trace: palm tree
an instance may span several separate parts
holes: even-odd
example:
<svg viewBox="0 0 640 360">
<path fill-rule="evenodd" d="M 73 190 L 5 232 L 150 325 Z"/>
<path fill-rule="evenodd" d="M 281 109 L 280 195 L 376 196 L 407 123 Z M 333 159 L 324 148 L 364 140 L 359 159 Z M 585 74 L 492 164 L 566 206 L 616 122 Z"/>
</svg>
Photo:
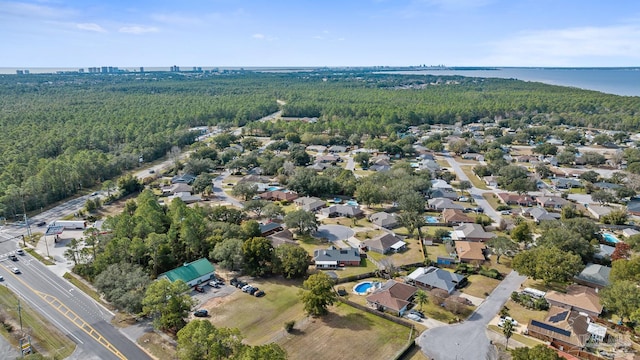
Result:
<svg viewBox="0 0 640 360">
<path fill-rule="evenodd" d="M 417 292 L 415 294 L 414 301 L 418 304 L 420 311 L 422 311 L 423 305 L 428 303 L 428 297 L 427 293 L 423 290 L 417 290 Z"/>
<path fill-rule="evenodd" d="M 503 333 L 506 339 L 506 343 L 505 348 L 506 350 L 508 348 L 508 344 L 509 338 L 513 335 L 514 327 L 513 322 L 512 324 L 511 320 L 505 320 L 504 322 L 503 329 Z"/>
</svg>

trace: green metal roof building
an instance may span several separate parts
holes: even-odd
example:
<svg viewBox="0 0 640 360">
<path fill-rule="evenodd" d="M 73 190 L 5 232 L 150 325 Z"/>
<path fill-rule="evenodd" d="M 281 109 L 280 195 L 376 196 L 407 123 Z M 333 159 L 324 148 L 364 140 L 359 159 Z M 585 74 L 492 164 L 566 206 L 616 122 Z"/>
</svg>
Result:
<svg viewBox="0 0 640 360">
<path fill-rule="evenodd" d="M 159 275 L 158 278 L 166 278 L 172 282 L 177 280 L 181 280 L 188 284 L 191 287 L 195 286 L 214 277 L 215 268 L 205 257 L 201 259 L 197 260 L 190 263 L 186 263 L 182 266 Z"/>
</svg>

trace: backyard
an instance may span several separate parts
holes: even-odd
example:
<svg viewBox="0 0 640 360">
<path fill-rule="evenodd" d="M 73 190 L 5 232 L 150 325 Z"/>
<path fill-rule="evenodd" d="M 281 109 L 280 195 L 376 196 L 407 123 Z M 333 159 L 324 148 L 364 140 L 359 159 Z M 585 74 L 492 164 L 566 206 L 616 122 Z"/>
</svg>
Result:
<svg viewBox="0 0 640 360">
<path fill-rule="evenodd" d="M 409 341 L 410 329 L 369 313 L 363 312 L 345 304 L 339 303 L 329 309 L 330 313 L 326 316 L 319 318 L 307 318 L 297 323 L 294 330 L 291 334 L 283 333 L 278 342 L 286 349 L 291 360 L 300 359 L 317 359 L 328 358 L 329 353 L 331 358 L 356 360 L 383 359 L 390 359 Z"/>
</svg>

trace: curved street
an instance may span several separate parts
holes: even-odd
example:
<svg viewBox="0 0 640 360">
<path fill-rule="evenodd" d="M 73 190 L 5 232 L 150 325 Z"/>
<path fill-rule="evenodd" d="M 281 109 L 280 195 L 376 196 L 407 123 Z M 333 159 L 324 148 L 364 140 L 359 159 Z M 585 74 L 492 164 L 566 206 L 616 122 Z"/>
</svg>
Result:
<svg viewBox="0 0 640 360">
<path fill-rule="evenodd" d="M 494 318 L 504 304 L 509 298 L 512 292 L 517 290 L 527 278 L 512 270 L 505 278 L 468 319 L 462 323 L 458 324 L 433 328 L 424 332 L 415 340 L 427 357 L 439 360 L 461 360 L 484 359 L 496 359 L 497 355 L 485 333 L 490 320 Z"/>
</svg>

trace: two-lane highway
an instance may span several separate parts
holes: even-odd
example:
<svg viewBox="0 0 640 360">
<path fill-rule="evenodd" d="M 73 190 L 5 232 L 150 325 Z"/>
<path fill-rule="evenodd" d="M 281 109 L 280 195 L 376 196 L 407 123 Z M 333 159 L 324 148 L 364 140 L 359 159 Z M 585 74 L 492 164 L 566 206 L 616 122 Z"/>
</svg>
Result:
<svg viewBox="0 0 640 360">
<path fill-rule="evenodd" d="M 18 257 L 19 261 L 12 261 L 5 257 L 0 260 L 0 274 L 5 277 L 4 285 L 8 287 L 35 309 L 43 314 L 61 331 L 69 336 L 78 346 L 101 359 L 149 359 L 148 355 L 115 328 L 109 322 L 113 315 L 107 310 L 96 304 L 85 294 L 78 290 L 71 284 L 55 275 L 36 259 L 27 254 Z M 10 270 L 14 267 L 18 267 L 22 273 L 15 274 Z"/>
</svg>

